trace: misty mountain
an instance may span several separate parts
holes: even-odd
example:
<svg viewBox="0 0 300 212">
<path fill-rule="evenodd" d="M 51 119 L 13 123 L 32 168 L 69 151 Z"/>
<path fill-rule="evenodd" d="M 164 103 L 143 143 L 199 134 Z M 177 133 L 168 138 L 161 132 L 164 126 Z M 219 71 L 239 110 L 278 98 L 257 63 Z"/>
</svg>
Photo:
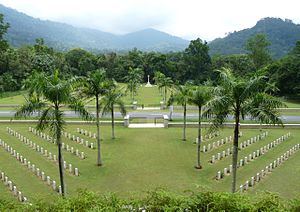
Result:
<svg viewBox="0 0 300 212">
<path fill-rule="evenodd" d="M 274 58 L 279 58 L 283 56 L 289 52 L 294 47 L 297 40 L 300 40 L 300 25 L 294 24 L 290 19 L 283 20 L 279 18 L 264 18 L 257 22 L 255 26 L 251 28 L 233 32 L 229 34 L 224 38 L 220 38 L 216 39 L 209 43 L 210 51 L 210 55 L 221 54 L 226 54 L 224 55 L 235 54 L 246 53 L 245 46 L 248 39 L 256 34 L 262 33 L 267 35 L 267 37 L 271 44 L 269 48 L 271 53 Z"/>
<path fill-rule="evenodd" d="M 163 52 L 172 51 L 179 51 L 184 49 L 188 46 L 189 41 L 168 34 L 154 29 L 147 29 L 123 35 L 116 35 L 98 30 L 85 28 L 80 28 L 67 24 L 34 18 L 10 8 L 4 6 L 0 4 L 0 13 L 4 14 L 4 20 L 10 24 L 10 27 L 6 36 L 6 38 L 12 46 L 17 47 L 34 44 L 36 38 L 43 38 L 46 44 L 60 50 L 66 50 L 78 47 L 93 51 L 103 51 L 107 50 L 124 51 L 136 48 L 146 51 L 159 51 Z"/>
</svg>

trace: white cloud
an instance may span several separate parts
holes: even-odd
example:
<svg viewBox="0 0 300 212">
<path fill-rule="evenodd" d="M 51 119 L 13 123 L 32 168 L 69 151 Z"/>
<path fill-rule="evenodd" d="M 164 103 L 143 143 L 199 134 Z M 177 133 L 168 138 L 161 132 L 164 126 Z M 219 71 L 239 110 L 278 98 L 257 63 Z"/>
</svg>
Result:
<svg viewBox="0 0 300 212">
<path fill-rule="evenodd" d="M 64 22 L 79 26 L 95 28 L 105 31 L 116 33 L 125 33 L 151 27 L 179 36 L 190 39 L 194 39 L 199 37 L 205 40 L 211 40 L 217 37 L 223 37 L 225 33 L 252 27 L 260 19 L 266 17 L 277 17 L 290 19 L 297 23 L 300 23 L 300 18 L 297 11 L 300 5 L 297 0 L 243 0 L 245 1 L 237 0 L 187 0 L 183 1 L 179 0 L 96 0 L 84 0 L 86 1 L 72 0 L 0 0 L 0 3 L 9 6 L 32 16 L 51 20 Z"/>
</svg>

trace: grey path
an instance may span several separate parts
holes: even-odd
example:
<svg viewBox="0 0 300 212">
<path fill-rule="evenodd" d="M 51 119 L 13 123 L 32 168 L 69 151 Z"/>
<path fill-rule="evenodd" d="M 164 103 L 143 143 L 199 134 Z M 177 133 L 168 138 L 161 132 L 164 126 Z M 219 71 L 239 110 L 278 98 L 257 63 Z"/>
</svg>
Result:
<svg viewBox="0 0 300 212">
<path fill-rule="evenodd" d="M 134 111 L 128 113 L 131 117 L 135 117 L 150 118 L 160 117 L 163 115 L 168 115 L 171 113 L 167 112 L 162 112 L 156 111 L 158 112 L 142 111 Z M 300 122 L 300 116 L 287 116 L 283 115 L 282 118 L 284 122 Z M 13 117 L 15 113 L 15 111 L 8 111 L 2 110 L 4 111 L 0 111 L 0 117 Z M 66 117 L 79 117 L 74 112 L 68 111 L 66 111 L 64 112 Z M 188 113 L 187 116 L 187 118 L 192 119 L 196 119 L 198 118 L 198 114 L 194 113 Z M 173 119 L 178 118 L 183 118 L 183 114 L 181 113 L 173 113 L 172 116 Z M 122 117 L 120 113 L 116 111 L 115 116 L 119 118 Z M 232 120 L 232 116 L 230 116 L 229 115 L 228 120 Z M 110 115 L 108 115 L 104 117 L 110 117 Z M 249 118 L 246 118 L 246 120 L 249 120 Z M 37 115 L 36 113 L 35 117 Z M 91 113 L 94 114 L 96 113 Z"/>
</svg>

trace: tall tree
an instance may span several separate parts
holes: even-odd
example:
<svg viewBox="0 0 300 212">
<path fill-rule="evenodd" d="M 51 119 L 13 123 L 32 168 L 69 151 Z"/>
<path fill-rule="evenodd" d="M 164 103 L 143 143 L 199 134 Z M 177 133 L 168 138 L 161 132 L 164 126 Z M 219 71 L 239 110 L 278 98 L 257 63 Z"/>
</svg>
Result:
<svg viewBox="0 0 300 212">
<path fill-rule="evenodd" d="M 184 71 L 184 73 L 185 81 L 189 80 L 193 80 L 197 82 L 202 82 L 206 80 L 210 77 L 211 63 L 211 59 L 208 52 L 209 48 L 207 42 L 203 42 L 202 40 L 198 38 L 198 39 L 190 41 L 189 47 L 185 49 L 184 54 L 185 69 L 180 71 Z"/>
<path fill-rule="evenodd" d="M 184 120 L 183 129 L 183 136 L 182 140 L 185 141 L 186 141 L 186 118 L 187 106 L 191 93 L 191 89 L 190 85 L 186 84 L 184 85 L 179 85 L 175 87 L 175 93 L 171 94 L 170 98 L 168 102 L 168 105 L 173 105 L 171 104 L 176 103 L 182 106 L 183 106 L 183 116 Z"/>
<path fill-rule="evenodd" d="M 90 99 L 91 98 L 95 99 L 96 103 L 96 116 L 97 138 L 97 164 L 98 166 L 102 166 L 101 151 L 101 146 L 100 139 L 101 141 L 100 135 L 101 137 L 100 130 L 100 123 L 101 99 L 107 92 L 107 91 L 111 86 L 111 82 L 107 80 L 106 73 L 107 72 L 103 69 L 99 69 L 92 72 L 88 75 L 88 76 L 84 78 L 81 84 L 80 90 L 80 94 L 85 97 Z"/>
<path fill-rule="evenodd" d="M 61 133 L 64 129 L 65 126 L 64 115 L 63 111 L 61 109 L 63 105 L 76 112 L 86 120 L 91 120 L 92 116 L 85 110 L 83 103 L 74 96 L 73 85 L 76 80 L 77 79 L 73 78 L 68 80 L 64 80 L 60 78 L 58 70 L 56 70 L 52 76 L 42 78 L 41 77 L 39 81 L 40 85 L 36 87 L 38 93 L 40 93 L 42 98 L 38 99 L 34 96 L 29 97 L 24 105 L 19 108 L 14 117 L 27 116 L 32 115 L 35 111 L 39 111 L 39 118 L 37 126 L 37 129 L 42 131 L 48 128 L 50 132 L 56 140 L 58 148 L 58 153 L 59 171 L 60 181 L 62 192 L 62 196 L 65 196 L 65 191 L 63 171 L 63 157 L 61 147 Z"/>
<path fill-rule="evenodd" d="M 8 23 L 4 23 L 4 18 L 3 14 L 0 13 L 0 52 L 5 51 L 9 46 L 7 42 L 4 38 L 4 36 L 6 33 L 9 27 L 9 24 Z"/>
<path fill-rule="evenodd" d="M 198 134 L 197 153 L 197 165 L 194 167 L 201 170 L 202 166 L 200 161 L 200 157 L 201 141 L 202 143 L 201 136 L 201 129 L 202 111 L 204 106 L 208 103 L 212 96 L 211 93 L 212 91 L 213 90 L 206 86 L 196 86 L 191 92 L 189 100 L 189 103 L 198 107 Z"/>
<path fill-rule="evenodd" d="M 271 62 L 271 56 L 268 48 L 270 45 L 271 44 L 267 38 L 268 37 L 264 34 L 256 34 L 256 35 L 252 37 L 247 41 L 246 46 L 246 50 L 250 51 L 249 52 L 249 57 L 253 60 L 256 69 L 259 69 L 265 66 Z"/>
<path fill-rule="evenodd" d="M 166 76 L 163 74 L 161 74 L 160 79 L 159 88 L 163 90 L 163 100 L 165 104 L 167 100 L 167 90 L 172 87 L 173 83 L 172 79 L 171 78 Z"/>
<path fill-rule="evenodd" d="M 275 124 L 283 124 L 279 116 L 280 115 L 278 108 L 285 106 L 280 100 L 270 95 L 266 91 L 266 86 L 267 84 L 264 76 L 256 76 L 249 79 L 235 77 L 230 69 L 224 69 L 219 72 L 219 85 L 214 90 L 214 96 L 211 101 L 208 102 L 208 110 L 204 113 L 212 115 L 213 121 L 212 120 L 211 130 L 219 128 L 223 125 L 228 115 L 233 115 L 234 119 L 234 138 L 233 145 L 232 164 L 233 168 L 232 173 L 232 192 L 236 192 L 236 178 L 238 154 L 239 130 L 240 120 L 248 116 L 259 121 L 260 123 Z"/>
<path fill-rule="evenodd" d="M 128 74 L 125 78 L 126 83 L 127 81 L 127 90 L 130 92 L 132 101 L 134 101 L 134 98 L 137 93 L 138 86 L 140 85 L 141 81 L 142 81 L 143 73 L 142 69 L 138 68 L 131 68 L 130 66 L 128 73 Z"/>
<path fill-rule="evenodd" d="M 116 105 L 118 106 L 121 113 L 124 117 L 126 114 L 126 110 L 125 105 L 122 98 L 126 94 L 124 94 L 122 89 L 117 87 L 117 85 L 107 91 L 106 95 L 104 96 L 102 100 L 103 108 L 103 113 L 111 112 L 112 126 L 112 139 L 115 139 L 115 131 L 114 112 L 114 106 Z"/>
</svg>

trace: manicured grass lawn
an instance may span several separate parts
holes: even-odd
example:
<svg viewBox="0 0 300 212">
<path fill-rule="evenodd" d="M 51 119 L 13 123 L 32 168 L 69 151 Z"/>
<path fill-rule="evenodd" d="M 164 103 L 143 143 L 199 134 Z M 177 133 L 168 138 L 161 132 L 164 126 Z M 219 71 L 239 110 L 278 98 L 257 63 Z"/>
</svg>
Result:
<svg viewBox="0 0 300 212">
<path fill-rule="evenodd" d="M 10 96 L 2 98 L 0 98 L 0 104 L 23 104 L 25 100 L 23 95 L 21 94 L 17 94 L 19 95 Z"/>
<path fill-rule="evenodd" d="M 63 151 L 64 159 L 75 167 L 79 168 L 80 176 L 76 177 L 65 172 L 67 195 L 74 195 L 79 188 L 86 188 L 100 193 L 113 192 L 128 198 L 132 196 L 143 196 L 147 191 L 160 187 L 183 194 L 186 190 L 195 191 L 203 190 L 220 191 L 230 191 L 231 175 L 219 181 L 214 180 L 217 171 L 221 171 L 231 163 L 231 156 L 213 164 L 209 163 L 212 155 L 231 147 L 232 143 L 227 144 L 209 152 L 200 154 L 204 168 L 200 170 L 193 169 L 196 162 L 196 147 L 193 143 L 196 137 L 197 128 L 187 129 L 187 142 L 181 141 L 182 133 L 182 128 L 156 129 L 130 129 L 122 127 L 116 127 L 117 140 L 111 140 L 111 128 L 105 125 L 102 129 L 102 150 L 104 167 L 96 167 L 96 151 L 85 147 L 63 137 L 63 142 L 85 152 L 87 158 L 82 160 L 68 152 Z M 239 152 L 239 158 L 243 158 L 263 146 L 289 131 L 293 134 L 291 138 L 277 146 L 246 166 L 238 169 L 238 186 L 253 176 L 276 158 L 288 150 L 295 144 L 299 142 L 300 130 L 276 129 L 278 130 L 269 130 L 269 136 Z M 37 197 L 51 199 L 58 195 L 51 188 L 31 173 L 28 169 L 9 154 L 1 146 L 0 151 L 0 170 L 4 170 L 30 200 Z M 28 132 L 28 127 L 34 125 L 20 124 L 1 124 L 0 131 L 0 138 L 6 142 L 34 164 L 49 175 L 59 183 L 58 166 L 30 148 L 6 132 L 6 125 L 16 130 L 28 138 L 55 154 L 57 153 L 57 147 Z M 283 197 L 290 198 L 299 193 L 299 189 L 293 184 L 300 181 L 299 169 L 292 168 L 297 167 L 300 155 L 300 150 L 270 174 L 251 190 L 250 193 L 259 191 L 263 189 L 279 192 Z M 94 140 L 76 132 L 77 127 L 96 132 L 94 125 L 69 125 L 66 130 L 71 133 L 90 141 Z M 223 129 L 220 136 L 203 143 L 207 144 L 233 134 L 233 129 Z M 259 130 L 243 130 L 242 142 L 259 133 Z M 0 193 L 9 198 L 10 192 L 2 192 L 4 185 L 0 183 Z M 289 180 L 285 179 L 288 172 Z"/>
</svg>

